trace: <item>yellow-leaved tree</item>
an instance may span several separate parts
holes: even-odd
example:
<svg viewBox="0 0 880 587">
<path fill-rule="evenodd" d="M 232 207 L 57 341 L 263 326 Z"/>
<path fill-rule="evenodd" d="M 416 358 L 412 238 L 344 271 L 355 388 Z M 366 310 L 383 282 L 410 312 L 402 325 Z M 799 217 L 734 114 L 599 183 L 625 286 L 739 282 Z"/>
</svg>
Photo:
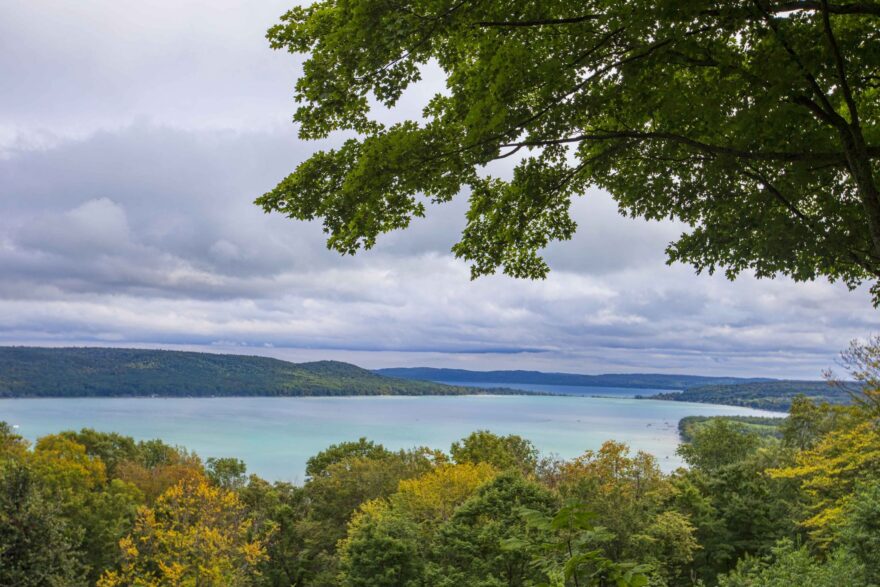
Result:
<svg viewBox="0 0 880 587">
<path fill-rule="evenodd" d="M 836 428 L 821 438 L 813 448 L 797 452 L 793 466 L 768 471 L 770 475 L 777 478 L 800 479 L 802 489 L 808 500 L 809 516 L 802 524 L 810 531 L 811 537 L 820 544 L 827 545 L 833 540 L 848 504 L 862 481 L 880 478 L 880 430 L 872 417 L 857 424 Z"/>
<path fill-rule="evenodd" d="M 441 465 L 430 472 L 418 478 L 401 480 L 397 493 L 391 496 L 390 501 L 395 509 L 405 511 L 412 520 L 418 523 L 438 523 L 449 519 L 457 506 L 473 494 L 479 486 L 495 477 L 498 472 L 490 463 L 481 462 L 453 465 Z"/>
<path fill-rule="evenodd" d="M 808 515 L 803 524 L 817 543 L 828 548 L 837 538 L 849 506 L 859 491 L 880 479 L 880 336 L 872 336 L 866 341 L 855 340 L 841 355 L 841 363 L 849 376 L 844 380 L 838 380 L 830 371 L 826 374 L 837 386 L 849 392 L 854 401 L 853 407 L 835 408 L 826 405 L 813 407 L 801 405 L 800 416 L 807 428 L 819 429 L 819 434 L 796 453 L 794 465 L 768 471 L 772 477 L 798 479 L 807 501 Z"/>
<path fill-rule="evenodd" d="M 266 556 L 263 543 L 265 536 L 255 535 L 253 523 L 247 516 L 245 507 L 235 492 L 211 485 L 205 477 L 186 478 L 158 497 L 153 507 L 140 507 L 132 533 L 120 541 L 122 563 L 119 569 L 106 572 L 98 583 L 99 587 L 135 586 L 142 587 L 233 587 L 250 585 L 258 574 L 257 566 Z"/>
<path fill-rule="evenodd" d="M 422 580 L 423 567 L 435 533 L 439 526 L 450 519 L 458 506 L 467 500 L 484 484 L 492 480 L 498 473 L 496 468 L 486 462 L 466 463 L 452 465 L 444 464 L 419 477 L 400 481 L 397 492 L 386 499 L 374 499 L 363 504 L 349 522 L 347 535 L 339 544 L 341 574 L 339 578 L 340 584 L 350 587 L 378 587 L 404 585 Z"/>
</svg>

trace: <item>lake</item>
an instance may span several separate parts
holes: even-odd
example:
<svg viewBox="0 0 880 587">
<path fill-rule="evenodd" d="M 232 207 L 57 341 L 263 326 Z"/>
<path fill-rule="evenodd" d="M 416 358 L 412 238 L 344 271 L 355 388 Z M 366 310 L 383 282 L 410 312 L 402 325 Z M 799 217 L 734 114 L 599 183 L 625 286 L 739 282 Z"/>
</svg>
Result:
<svg viewBox="0 0 880 587">
<path fill-rule="evenodd" d="M 687 415 L 777 415 L 781 414 L 727 406 L 626 398 L 546 396 L 430 396 L 412 397 L 390 396 L 285 398 L 101 398 L 0 400 L 0 419 L 18 427 L 17 432 L 29 439 L 67 429 L 93 428 L 103 431 L 114 431 L 141 439 L 158 438 L 196 451 L 202 457 L 236 457 L 245 460 L 249 471 L 271 480 L 303 481 L 306 459 L 331 444 L 364 436 L 394 449 L 424 445 L 447 450 L 452 442 L 482 428 L 501 434 L 518 434 L 531 440 L 543 453 L 572 458 L 610 439 L 627 442 L 633 448 L 654 453 L 663 469 L 669 472 L 682 463 L 674 454 L 678 441 L 677 422 Z"/>
<path fill-rule="evenodd" d="M 541 393 L 548 393 L 564 395 L 572 395 L 602 397 L 630 397 L 641 396 L 646 397 L 664 393 L 674 392 L 679 390 L 644 388 L 629 388 L 597 386 L 553 385 L 549 384 L 490 382 L 444 381 L 437 380 L 437 383 L 486 389 L 509 388 Z"/>
</svg>

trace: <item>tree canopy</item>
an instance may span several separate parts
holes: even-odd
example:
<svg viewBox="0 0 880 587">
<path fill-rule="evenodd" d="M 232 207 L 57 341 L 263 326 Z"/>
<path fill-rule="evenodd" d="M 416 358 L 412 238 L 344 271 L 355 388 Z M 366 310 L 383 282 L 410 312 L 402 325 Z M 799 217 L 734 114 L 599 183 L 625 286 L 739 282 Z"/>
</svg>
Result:
<svg viewBox="0 0 880 587">
<path fill-rule="evenodd" d="M 782 274 L 804 281 L 823 276 L 852 285 L 880 278 L 880 83 L 880 4 L 873 2 L 746 0 L 719 3 L 703 0 L 490 2 L 347 0 L 325 0 L 291 9 L 267 34 L 272 47 L 307 56 L 295 89 L 299 106 L 294 117 L 303 139 L 321 139 L 342 130 L 341 146 L 314 154 L 256 202 L 265 209 L 303 220 L 322 219 L 329 247 L 347 255 L 374 245 L 380 233 L 409 226 L 411 219 L 426 214 L 428 204 L 447 202 L 461 192 L 469 192 L 470 208 L 456 255 L 469 261 L 474 277 L 499 270 L 516 277 L 544 277 L 549 269 L 539 252 L 552 241 L 569 239 L 577 227 L 570 213 L 571 199 L 592 185 L 609 191 L 625 215 L 682 220 L 689 228 L 667 248 L 668 260 L 689 263 L 699 271 L 723 270 L 730 279 L 749 269 L 760 277 Z M 442 71 L 446 89 L 426 100 L 421 119 L 385 124 L 377 112 L 394 105 L 428 68 Z M 485 166 L 509 157 L 514 173 L 503 180 Z"/>
<path fill-rule="evenodd" d="M 338 443 L 310 459 L 311 474 L 300 486 L 245 476 L 245 464 L 234 458 L 201 459 L 186 449 L 88 429 L 43 436 L 31 445 L 0 421 L 0 584 L 35 586 L 224 585 L 248 587 L 422 586 L 583 586 L 750 587 L 777 585 L 880 585 L 880 478 L 877 453 L 876 417 L 864 402 L 845 408 L 812 404 L 804 398 L 793 434 L 761 436 L 735 422 L 710 420 L 695 432 L 684 454 L 692 467 L 664 473 L 652 456 L 612 440 L 573 459 L 533 458 L 533 446 L 526 439 L 480 431 L 452 444 L 449 451 L 418 449 L 392 451 L 366 439 Z"/>
<path fill-rule="evenodd" d="M 0 585 L 100 587 L 130 586 L 351 587 L 535 586 L 558 587 L 735 587 L 880 585 L 880 453 L 875 378 L 865 377 L 851 406 L 816 404 L 806 397 L 796 398 L 779 434 L 765 434 L 730 415 L 704 420 L 692 428 L 679 451 L 690 467 L 664 472 L 654 456 L 611 440 L 570 460 L 541 454 L 527 438 L 479 430 L 451 444 L 447 451 L 422 447 L 394 451 L 366 438 L 340 442 L 311 457 L 303 485 L 248 476 L 245 463 L 233 457 L 203 459 L 185 448 L 89 429 L 45 435 L 30 443 L 0 420 Z M 844 364 L 853 377 L 878 363 L 880 347 L 874 340 L 853 345 L 848 353 L 861 359 Z"/>
</svg>

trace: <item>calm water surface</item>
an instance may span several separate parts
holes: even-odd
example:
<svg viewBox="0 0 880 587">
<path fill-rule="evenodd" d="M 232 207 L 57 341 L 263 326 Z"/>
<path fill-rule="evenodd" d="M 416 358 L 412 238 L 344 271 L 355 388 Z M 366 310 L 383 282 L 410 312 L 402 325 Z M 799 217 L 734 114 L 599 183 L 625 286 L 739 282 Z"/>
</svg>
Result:
<svg viewBox="0 0 880 587">
<path fill-rule="evenodd" d="M 510 388 L 545 393 L 565 395 L 595 396 L 602 397 L 631 397 L 640 396 L 647 397 L 662 393 L 674 392 L 679 390 L 644 388 L 629 388 L 597 386 L 550 385 L 546 384 L 519 383 L 486 382 L 435 381 L 438 383 L 487 389 L 500 388 Z"/>
<path fill-rule="evenodd" d="M 282 398 L 101 398 L 0 400 L 0 419 L 18 427 L 18 432 L 30 440 L 62 430 L 89 427 L 104 431 L 114 431 L 141 439 L 157 438 L 195 450 L 202 458 L 232 456 L 245 460 L 250 471 L 271 480 L 302 481 L 306 459 L 331 444 L 364 436 L 395 449 L 424 445 L 448 450 L 450 443 L 480 428 L 503 434 L 516 433 L 533 441 L 542 452 L 571 458 L 610 439 L 627 442 L 633 448 L 652 452 L 666 471 L 681 464 L 674 452 L 678 442 L 677 421 L 687 415 L 780 415 L 751 409 L 714 405 L 619 398 L 544 396 L 486 396 Z"/>
</svg>

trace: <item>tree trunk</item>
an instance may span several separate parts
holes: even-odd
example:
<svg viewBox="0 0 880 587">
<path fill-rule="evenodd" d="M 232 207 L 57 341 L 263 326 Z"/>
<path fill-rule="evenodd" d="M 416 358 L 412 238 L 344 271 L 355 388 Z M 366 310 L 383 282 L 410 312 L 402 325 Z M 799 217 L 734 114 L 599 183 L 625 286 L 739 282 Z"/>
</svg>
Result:
<svg viewBox="0 0 880 587">
<path fill-rule="evenodd" d="M 865 212 L 872 244 L 872 256 L 876 260 L 880 260 L 880 195 L 875 178 L 870 157 L 860 129 L 850 126 L 846 131 L 841 131 L 850 174 L 854 181 Z"/>
</svg>

